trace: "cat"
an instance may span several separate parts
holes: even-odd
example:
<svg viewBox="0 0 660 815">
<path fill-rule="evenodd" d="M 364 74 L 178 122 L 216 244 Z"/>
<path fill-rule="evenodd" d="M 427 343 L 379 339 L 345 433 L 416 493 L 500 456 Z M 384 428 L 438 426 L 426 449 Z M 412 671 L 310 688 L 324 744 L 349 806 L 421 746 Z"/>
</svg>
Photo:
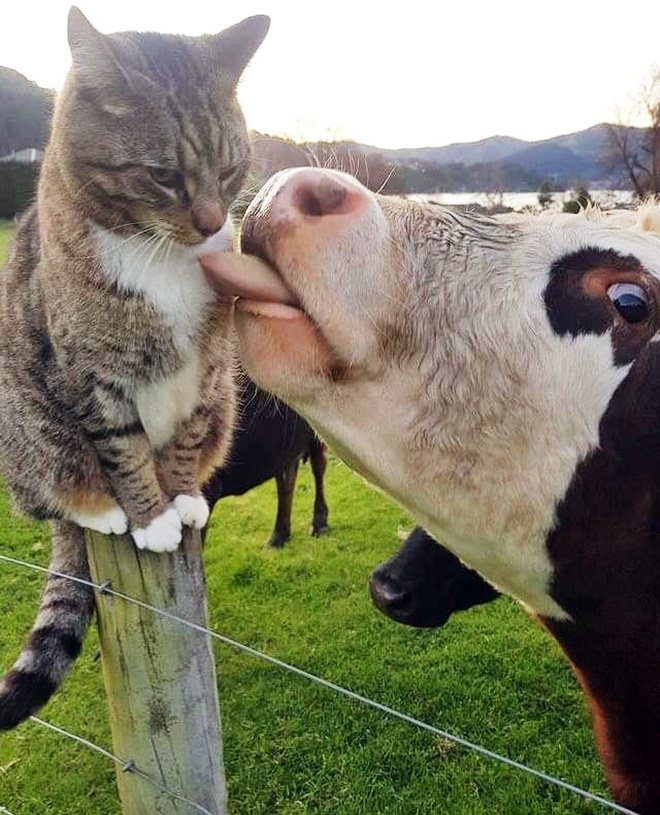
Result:
<svg viewBox="0 0 660 815">
<path fill-rule="evenodd" d="M 69 13 L 68 34 L 73 64 L 56 105 L 38 185 L 37 200 L 18 225 L 12 253 L 0 281 L 0 468 L 19 510 L 53 524 L 51 569 L 87 578 L 83 527 L 118 535 L 130 531 L 137 547 L 170 552 L 181 542 L 182 526 L 204 527 L 209 513 L 200 488 L 224 458 L 230 441 L 234 400 L 231 301 L 217 297 L 209 287 L 196 258 L 209 251 L 231 249 L 232 229 L 228 210 L 245 180 L 249 162 L 248 132 L 235 93 L 238 78 L 267 33 L 269 17 L 252 17 L 214 36 L 193 37 L 129 32 L 103 36 L 74 6 Z M 18 661 L 0 684 L 0 729 L 16 726 L 50 698 L 78 654 L 92 614 L 93 596 L 85 587 L 51 576 L 46 584 L 35 625 Z"/>
</svg>

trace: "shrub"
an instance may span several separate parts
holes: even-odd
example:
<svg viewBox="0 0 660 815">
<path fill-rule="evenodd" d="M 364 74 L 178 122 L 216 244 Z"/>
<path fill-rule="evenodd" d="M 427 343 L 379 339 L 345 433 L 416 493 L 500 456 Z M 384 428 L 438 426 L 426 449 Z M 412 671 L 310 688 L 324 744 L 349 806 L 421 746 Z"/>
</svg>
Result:
<svg viewBox="0 0 660 815">
<path fill-rule="evenodd" d="M 14 162 L 0 162 L 0 219 L 11 219 L 28 207 L 34 198 L 39 170 L 39 165 Z"/>
</svg>

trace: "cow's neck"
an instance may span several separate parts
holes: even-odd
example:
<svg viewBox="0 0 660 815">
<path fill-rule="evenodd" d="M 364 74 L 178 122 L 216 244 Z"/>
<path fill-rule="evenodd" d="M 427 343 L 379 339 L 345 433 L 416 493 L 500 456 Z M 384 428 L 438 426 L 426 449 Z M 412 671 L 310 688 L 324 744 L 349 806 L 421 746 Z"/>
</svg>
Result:
<svg viewBox="0 0 660 815">
<path fill-rule="evenodd" d="M 656 646 L 660 635 L 660 626 L 631 634 L 640 642 L 651 640 L 641 651 L 636 646 L 616 639 L 608 640 L 608 630 L 582 630 L 579 624 L 544 619 L 545 625 L 555 637 L 569 658 L 588 699 L 592 714 L 596 744 L 607 775 L 609 786 L 616 800 L 643 815 L 657 815 L 660 811 L 660 649 Z"/>
<path fill-rule="evenodd" d="M 548 540 L 548 549 L 555 569 L 552 595 L 571 615 L 572 621 L 542 620 L 568 656 L 589 699 L 593 717 L 596 740 L 612 791 L 618 801 L 645 815 L 660 814 L 660 593 L 656 590 L 660 568 L 660 502 L 657 486 L 660 482 L 651 456 L 627 458 L 600 451 L 582 465 L 558 513 L 558 524 Z"/>
</svg>

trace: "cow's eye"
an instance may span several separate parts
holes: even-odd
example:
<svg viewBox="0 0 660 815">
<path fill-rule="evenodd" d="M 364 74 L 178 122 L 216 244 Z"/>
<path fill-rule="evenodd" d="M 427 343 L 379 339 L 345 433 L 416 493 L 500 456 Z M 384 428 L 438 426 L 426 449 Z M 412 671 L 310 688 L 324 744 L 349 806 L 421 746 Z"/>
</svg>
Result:
<svg viewBox="0 0 660 815">
<path fill-rule="evenodd" d="M 649 308 L 646 291 L 638 285 L 629 283 L 617 283 L 609 287 L 608 291 L 608 295 L 616 308 L 627 323 L 638 323 L 646 320 L 649 315 Z"/>
</svg>

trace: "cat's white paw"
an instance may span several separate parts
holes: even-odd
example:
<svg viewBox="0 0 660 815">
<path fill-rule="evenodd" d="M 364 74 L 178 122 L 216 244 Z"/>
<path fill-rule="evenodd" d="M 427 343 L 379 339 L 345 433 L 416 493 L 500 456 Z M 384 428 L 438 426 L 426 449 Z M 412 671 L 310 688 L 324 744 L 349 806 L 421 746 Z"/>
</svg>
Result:
<svg viewBox="0 0 660 815">
<path fill-rule="evenodd" d="M 98 514 L 81 512 L 73 513 L 71 517 L 73 521 L 81 527 L 90 529 L 105 534 L 109 534 L 124 535 L 128 530 L 128 520 L 126 515 L 119 505 L 115 505 L 114 507 Z"/>
<path fill-rule="evenodd" d="M 154 552 L 171 552 L 176 550 L 182 539 L 182 523 L 178 512 L 173 506 L 169 506 L 163 513 L 151 521 L 147 527 L 139 529 L 132 529 L 131 534 L 138 549 L 147 549 Z"/>
<path fill-rule="evenodd" d="M 209 508 L 206 499 L 201 495 L 194 496 L 185 494 L 179 494 L 174 499 L 174 505 L 183 524 L 196 529 L 202 529 L 206 524 L 209 517 Z"/>
</svg>

